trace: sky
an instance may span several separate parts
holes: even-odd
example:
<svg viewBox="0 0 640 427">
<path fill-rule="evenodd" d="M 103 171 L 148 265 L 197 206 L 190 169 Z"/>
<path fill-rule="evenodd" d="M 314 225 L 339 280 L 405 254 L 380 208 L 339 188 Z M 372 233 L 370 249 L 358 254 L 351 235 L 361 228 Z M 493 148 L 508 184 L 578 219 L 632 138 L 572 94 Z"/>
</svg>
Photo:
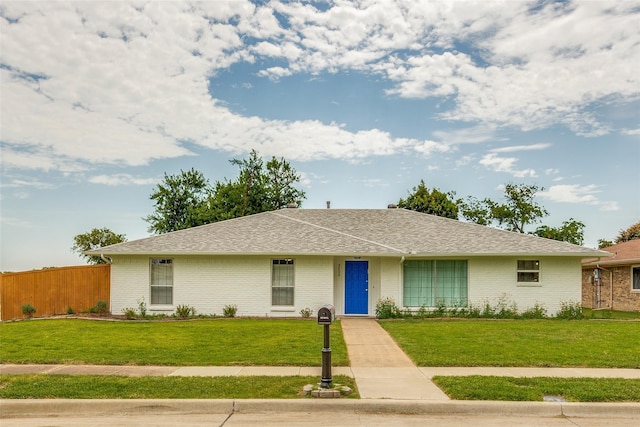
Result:
<svg viewBox="0 0 640 427">
<path fill-rule="evenodd" d="M 253 148 L 266 159 L 285 157 L 301 176 L 299 187 L 307 193 L 301 208 L 358 208 L 384 208 L 404 197 L 423 180 L 428 187 L 466 197 L 501 199 L 507 182 L 540 186 L 535 200 L 550 212 L 540 224 L 556 227 L 572 218 L 585 223 L 585 247 L 596 247 L 598 239 L 612 239 L 640 218 L 640 1 L 303 1 L 218 1 L 196 2 L 156 1 L 82 1 L 78 2 L 2 0 L 0 11 L 1 272 L 84 264 L 84 260 L 71 250 L 74 236 L 104 226 L 133 240 L 150 235 L 144 217 L 154 212 L 150 194 L 165 175 L 196 168 L 212 182 L 237 178 L 237 168 L 228 160 L 246 158 Z"/>
</svg>

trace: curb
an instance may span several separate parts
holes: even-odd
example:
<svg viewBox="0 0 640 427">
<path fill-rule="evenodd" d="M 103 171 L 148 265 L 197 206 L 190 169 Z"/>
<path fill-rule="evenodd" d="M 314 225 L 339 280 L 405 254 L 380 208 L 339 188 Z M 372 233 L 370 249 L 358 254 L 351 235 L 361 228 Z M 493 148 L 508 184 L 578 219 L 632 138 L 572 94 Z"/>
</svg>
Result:
<svg viewBox="0 0 640 427">
<path fill-rule="evenodd" d="M 481 415 L 557 417 L 609 417 L 640 419 L 640 403 L 582 403 L 474 401 L 432 401 L 373 399 L 358 400 L 354 399 L 335 400 L 309 399 L 292 400 L 286 399 L 243 399 L 239 400 L 223 399 L 138 399 L 124 400 L 78 399 L 22 400 L 2 399 L 0 403 L 0 419 L 66 415 L 131 414 L 227 414 L 240 413 L 249 414 L 281 412 L 297 412 L 306 413 L 326 411 L 359 414 L 450 415 Z"/>
</svg>

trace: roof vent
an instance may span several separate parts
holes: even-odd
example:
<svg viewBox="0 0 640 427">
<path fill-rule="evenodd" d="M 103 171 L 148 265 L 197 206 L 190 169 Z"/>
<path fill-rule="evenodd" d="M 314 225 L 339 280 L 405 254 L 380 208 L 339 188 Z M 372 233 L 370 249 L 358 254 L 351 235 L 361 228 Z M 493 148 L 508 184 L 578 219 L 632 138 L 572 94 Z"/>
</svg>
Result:
<svg viewBox="0 0 640 427">
<path fill-rule="evenodd" d="M 327 209 L 330 209 L 330 206 L 331 202 L 330 201 L 326 201 L 326 205 Z"/>
<path fill-rule="evenodd" d="M 293 203 L 291 203 L 287 205 L 286 208 L 291 209 L 296 209 L 298 207 L 297 204 Z"/>
<path fill-rule="evenodd" d="M 390 204 L 386 207 L 389 209 L 397 209 L 397 205 L 395 204 Z"/>
</svg>

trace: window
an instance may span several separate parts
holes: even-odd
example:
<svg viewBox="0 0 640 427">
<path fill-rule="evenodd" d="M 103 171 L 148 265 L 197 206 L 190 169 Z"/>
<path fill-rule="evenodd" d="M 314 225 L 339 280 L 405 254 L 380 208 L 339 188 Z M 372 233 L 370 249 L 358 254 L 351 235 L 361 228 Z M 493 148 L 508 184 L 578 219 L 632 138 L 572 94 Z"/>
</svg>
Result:
<svg viewBox="0 0 640 427">
<path fill-rule="evenodd" d="M 467 260 L 406 260 L 403 266 L 403 306 L 408 307 L 434 307 L 442 303 L 448 307 L 467 305 Z"/>
<path fill-rule="evenodd" d="M 632 269 L 632 290 L 636 291 L 640 291 L 640 266 L 633 266 Z"/>
<path fill-rule="evenodd" d="M 172 259 L 151 259 L 150 276 L 151 300 L 151 305 L 173 305 L 173 268 Z"/>
<path fill-rule="evenodd" d="M 294 259 L 274 259 L 272 262 L 272 306 L 294 306 Z"/>
<path fill-rule="evenodd" d="M 539 260 L 517 260 L 517 283 L 535 283 L 539 282 Z"/>
</svg>

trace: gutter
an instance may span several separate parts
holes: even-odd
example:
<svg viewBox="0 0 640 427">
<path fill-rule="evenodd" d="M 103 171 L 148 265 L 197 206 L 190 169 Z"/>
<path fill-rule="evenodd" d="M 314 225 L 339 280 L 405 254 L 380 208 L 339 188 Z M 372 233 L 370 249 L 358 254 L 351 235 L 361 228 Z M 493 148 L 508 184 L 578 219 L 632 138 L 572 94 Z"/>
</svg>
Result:
<svg viewBox="0 0 640 427">
<path fill-rule="evenodd" d="M 100 258 L 108 264 L 112 264 L 112 258 L 104 255 L 104 254 L 101 253 L 100 256 Z"/>
</svg>

